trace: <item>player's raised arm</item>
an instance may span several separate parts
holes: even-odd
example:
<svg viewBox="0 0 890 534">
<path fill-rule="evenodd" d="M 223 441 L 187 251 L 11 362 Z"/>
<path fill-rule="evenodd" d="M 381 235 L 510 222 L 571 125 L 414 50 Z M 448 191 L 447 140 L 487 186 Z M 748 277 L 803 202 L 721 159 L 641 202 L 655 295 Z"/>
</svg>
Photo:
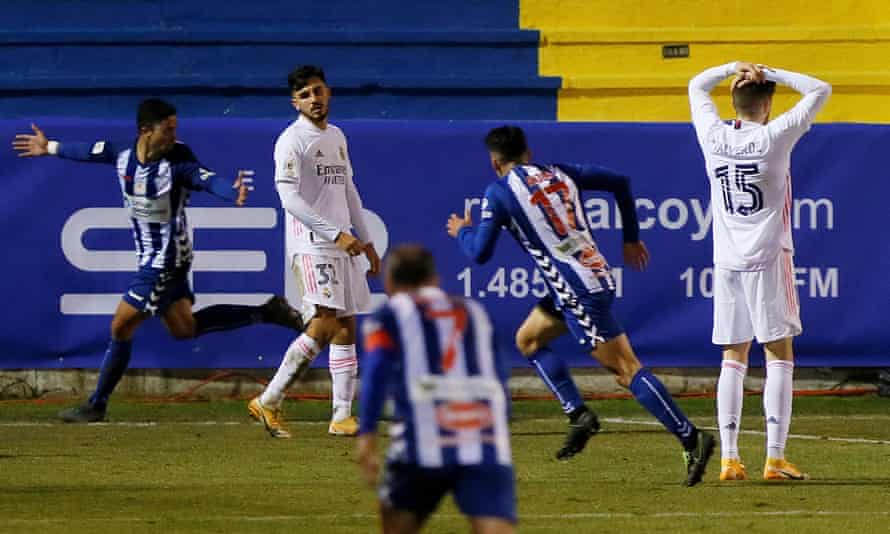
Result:
<svg viewBox="0 0 890 534">
<path fill-rule="evenodd" d="M 483 199 L 481 214 L 481 221 L 478 227 L 473 228 L 469 209 L 466 210 L 463 219 L 452 213 L 447 223 L 448 234 L 457 239 L 461 249 L 467 257 L 480 264 L 486 263 L 492 256 L 501 228 L 509 223 L 509 216 L 505 207 L 505 201 L 501 198 L 503 192 L 498 184 L 494 183 L 489 186 Z"/>
<path fill-rule="evenodd" d="M 764 67 L 763 71 L 766 79 L 789 87 L 804 95 L 793 108 L 775 119 L 768 124 L 768 129 L 773 137 L 790 137 L 793 143 L 808 130 L 816 115 L 824 106 L 831 94 L 832 90 L 831 85 L 823 81 L 807 75 L 784 70 Z"/>
<path fill-rule="evenodd" d="M 690 80 L 688 89 L 692 118 L 697 135 L 700 140 L 712 125 L 720 121 L 719 113 L 710 93 L 721 81 L 734 74 L 738 74 L 741 81 L 746 83 L 763 81 L 763 74 L 760 68 L 750 63 L 742 62 L 733 62 L 707 69 Z"/>
<path fill-rule="evenodd" d="M 221 178 L 213 171 L 203 166 L 185 144 L 177 143 L 170 156 L 173 167 L 174 176 L 184 180 L 186 188 L 196 191 L 204 191 L 225 200 L 232 201 L 239 206 L 245 205 L 249 192 L 254 190 L 253 181 L 254 170 L 238 170 L 234 181 L 230 182 Z"/>
<path fill-rule="evenodd" d="M 72 142 L 61 143 L 55 140 L 49 140 L 43 131 L 35 124 L 31 124 L 33 134 L 17 134 L 12 144 L 19 157 L 39 157 L 49 155 L 86 162 L 105 163 L 115 163 L 117 152 L 111 142 L 100 140 L 92 143 Z"/>
</svg>

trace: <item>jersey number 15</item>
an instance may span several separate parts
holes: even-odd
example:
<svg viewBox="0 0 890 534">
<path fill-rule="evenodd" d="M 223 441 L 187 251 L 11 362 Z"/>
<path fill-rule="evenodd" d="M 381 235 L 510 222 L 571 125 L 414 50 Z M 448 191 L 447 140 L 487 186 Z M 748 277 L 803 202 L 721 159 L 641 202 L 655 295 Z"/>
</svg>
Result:
<svg viewBox="0 0 890 534">
<path fill-rule="evenodd" d="M 744 164 L 742 165 L 722 166 L 715 168 L 715 177 L 720 182 L 725 211 L 730 214 L 737 214 L 743 216 L 748 216 L 760 211 L 763 207 L 764 202 L 762 190 L 755 184 L 749 182 L 749 178 L 760 174 L 757 164 Z M 735 193 L 746 193 L 750 198 L 749 202 L 735 203 L 734 198 Z"/>
</svg>

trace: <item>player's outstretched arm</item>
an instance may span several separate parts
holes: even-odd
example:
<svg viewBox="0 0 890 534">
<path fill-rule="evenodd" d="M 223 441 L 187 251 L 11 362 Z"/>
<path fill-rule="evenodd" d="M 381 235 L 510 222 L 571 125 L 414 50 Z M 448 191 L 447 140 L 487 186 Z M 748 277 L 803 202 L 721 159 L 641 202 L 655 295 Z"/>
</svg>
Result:
<svg viewBox="0 0 890 534">
<path fill-rule="evenodd" d="M 496 183 L 488 187 L 483 200 L 481 214 L 481 221 L 478 227 L 473 228 L 469 205 L 465 207 L 464 218 L 460 217 L 456 214 L 452 213 L 447 222 L 447 231 L 450 236 L 456 238 L 464 254 L 478 264 L 485 264 L 492 256 L 501 228 L 509 224 L 510 219 L 504 203 L 500 198 L 502 193 Z"/>
<path fill-rule="evenodd" d="M 184 178 L 189 189 L 199 191 L 204 191 L 224 200 L 231 201 L 238 206 L 245 205 L 250 192 L 254 190 L 253 182 L 254 170 L 238 170 L 234 182 L 229 182 L 221 178 L 214 172 L 204 167 L 189 153 L 188 161 L 178 164 L 175 171 L 176 175 Z"/>
<path fill-rule="evenodd" d="M 634 269 L 640 271 L 644 270 L 648 265 L 650 258 L 649 252 L 645 244 L 642 240 L 640 240 L 633 242 L 625 242 L 623 246 L 623 255 L 625 264 L 630 266 Z"/>
<path fill-rule="evenodd" d="M 34 134 L 17 134 L 12 144 L 13 149 L 17 152 L 19 157 L 38 157 L 50 154 L 48 147 L 49 143 L 48 139 L 42 130 L 37 125 L 32 123 L 31 128 Z"/>
<path fill-rule="evenodd" d="M 237 196 L 235 200 L 236 205 L 240 207 L 245 205 L 250 192 L 254 190 L 253 181 L 254 170 L 239 170 L 232 186 L 237 192 Z"/>
<path fill-rule="evenodd" d="M 19 157 L 39 157 L 49 155 L 86 162 L 105 163 L 115 163 L 117 153 L 111 142 L 99 141 L 92 143 L 64 142 L 64 144 L 54 140 L 49 140 L 43 131 L 35 124 L 31 124 L 33 134 L 17 134 L 12 144 Z"/>
</svg>

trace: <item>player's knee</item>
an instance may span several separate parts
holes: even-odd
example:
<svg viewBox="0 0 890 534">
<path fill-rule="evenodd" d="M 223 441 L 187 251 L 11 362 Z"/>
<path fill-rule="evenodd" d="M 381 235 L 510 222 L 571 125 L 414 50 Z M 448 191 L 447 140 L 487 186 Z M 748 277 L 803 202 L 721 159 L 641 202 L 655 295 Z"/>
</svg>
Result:
<svg viewBox="0 0 890 534">
<path fill-rule="evenodd" d="M 628 388 L 634 377 L 642 367 L 638 359 L 632 354 L 628 354 L 623 352 L 615 353 L 611 353 L 606 350 L 601 353 L 594 352 L 594 356 L 601 364 L 605 368 L 613 374 L 617 383 L 623 387 Z"/>
<path fill-rule="evenodd" d="M 185 340 L 194 338 L 196 333 L 196 323 L 193 319 L 190 321 L 186 320 L 167 323 L 168 329 L 172 337 L 177 340 Z"/>
<path fill-rule="evenodd" d="M 110 332 L 112 339 L 122 341 L 130 340 L 133 336 L 135 332 L 135 326 L 132 322 L 120 319 L 116 317 L 111 321 Z"/>
<path fill-rule="evenodd" d="M 629 388 L 631 383 L 636 375 L 641 370 L 642 366 L 636 358 L 623 360 L 619 366 L 618 374 L 616 372 L 616 380 L 622 387 Z"/>
<path fill-rule="evenodd" d="M 541 347 L 537 339 L 532 336 L 528 335 L 521 330 L 519 330 L 516 335 L 515 340 L 516 347 L 523 356 L 527 358 L 535 354 Z"/>
<path fill-rule="evenodd" d="M 174 339 L 179 340 L 184 340 L 191 339 L 195 337 L 195 329 L 193 324 L 191 328 L 187 325 L 179 325 L 170 328 L 170 333 Z"/>
<path fill-rule="evenodd" d="M 336 316 L 326 315 L 316 315 L 311 321 L 306 331 L 308 335 L 314 339 L 319 344 L 325 345 L 331 342 L 338 334 L 342 327 Z"/>
</svg>

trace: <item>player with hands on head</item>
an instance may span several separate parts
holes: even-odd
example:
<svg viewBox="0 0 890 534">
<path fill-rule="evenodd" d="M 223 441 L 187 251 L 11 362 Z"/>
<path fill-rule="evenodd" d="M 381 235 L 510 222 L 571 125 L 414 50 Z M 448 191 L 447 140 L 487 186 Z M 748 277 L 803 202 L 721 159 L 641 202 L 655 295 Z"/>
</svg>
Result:
<svg viewBox="0 0 890 534">
<path fill-rule="evenodd" d="M 766 379 L 764 387 L 764 407 L 767 431 L 767 455 L 763 476 L 767 480 L 801 480 L 809 477 L 785 459 L 784 452 L 790 426 L 794 362 L 792 340 L 802 332 L 794 271 L 791 219 L 792 198 L 790 165 L 791 153 L 831 94 L 831 85 L 809 76 L 746 62 L 734 62 L 707 69 L 690 80 L 688 91 L 695 133 L 703 153 L 710 185 L 714 250 L 713 343 L 722 347 L 723 361 L 717 388 L 717 404 L 721 443 L 721 481 L 743 480 L 748 477 L 739 454 L 738 440 L 749 352 L 753 338 L 763 345 L 766 355 Z M 730 88 L 736 118 L 728 123 L 721 120 L 710 93 L 721 81 L 733 76 Z M 788 86 L 803 95 L 793 108 L 770 121 L 774 91 L 777 83 Z"/>
</svg>

